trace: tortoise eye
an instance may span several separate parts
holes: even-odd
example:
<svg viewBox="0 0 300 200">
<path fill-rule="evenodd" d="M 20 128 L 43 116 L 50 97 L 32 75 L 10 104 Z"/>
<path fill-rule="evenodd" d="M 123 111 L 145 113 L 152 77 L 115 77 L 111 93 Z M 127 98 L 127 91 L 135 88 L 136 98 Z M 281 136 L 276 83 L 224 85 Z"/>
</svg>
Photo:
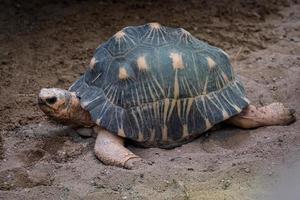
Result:
<svg viewBox="0 0 300 200">
<path fill-rule="evenodd" d="M 48 104 L 54 104 L 57 100 L 57 98 L 55 97 L 49 97 L 51 98 L 47 98 L 46 101 Z"/>
</svg>

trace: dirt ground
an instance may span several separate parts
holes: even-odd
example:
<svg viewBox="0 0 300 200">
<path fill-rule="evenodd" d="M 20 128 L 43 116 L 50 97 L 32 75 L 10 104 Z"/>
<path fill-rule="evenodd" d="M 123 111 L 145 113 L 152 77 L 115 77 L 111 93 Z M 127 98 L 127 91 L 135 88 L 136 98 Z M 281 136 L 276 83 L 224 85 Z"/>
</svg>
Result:
<svg viewBox="0 0 300 200">
<path fill-rule="evenodd" d="M 238 1 L 204 1 L 128 1 L 121 3 L 117 1 L 53 1 L 47 0 L 37 1 L 11 1 L 5 0 L 0 7 L 0 168 L 0 199 L 177 199 L 213 200 L 298 199 L 300 195 L 299 188 L 286 185 L 299 186 L 300 152 L 300 120 L 289 126 L 266 127 L 250 130 L 244 130 L 233 127 L 226 127 L 210 132 L 190 143 L 171 150 L 165 150 L 156 148 L 144 149 L 128 145 L 132 151 L 146 160 L 148 164 L 134 170 L 129 170 L 103 165 L 93 154 L 94 138 L 82 138 L 69 128 L 49 123 L 43 113 L 38 109 L 36 95 L 42 87 L 59 87 L 66 88 L 83 73 L 97 46 L 123 27 L 157 21 L 165 25 L 185 28 L 197 37 L 209 43 L 224 49 L 231 57 L 234 68 L 244 81 L 249 98 L 255 105 L 264 105 L 278 100 L 295 109 L 299 119 L 300 105 L 300 5 L 298 1 L 260 1 L 256 0 Z"/>
</svg>

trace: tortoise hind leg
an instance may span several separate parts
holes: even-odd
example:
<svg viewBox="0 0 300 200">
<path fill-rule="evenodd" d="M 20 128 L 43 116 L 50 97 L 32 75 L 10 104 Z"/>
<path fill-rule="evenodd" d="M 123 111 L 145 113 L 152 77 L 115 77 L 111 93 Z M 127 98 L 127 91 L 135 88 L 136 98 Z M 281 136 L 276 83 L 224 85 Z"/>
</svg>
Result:
<svg viewBox="0 0 300 200">
<path fill-rule="evenodd" d="M 280 125 L 288 125 L 294 122 L 296 119 L 294 115 L 295 111 L 291 109 L 286 108 L 282 103 L 274 103 L 258 108 L 252 105 L 250 105 L 246 108 L 239 114 L 233 117 L 228 120 L 228 123 L 235 125 L 242 128 L 255 128 L 263 126 Z"/>
<path fill-rule="evenodd" d="M 97 136 L 94 149 L 96 154 L 97 158 L 107 165 L 112 165 L 126 168 L 131 169 L 135 163 L 137 161 L 141 160 L 138 156 L 134 154 L 126 148 L 124 146 L 124 139 L 114 135 L 111 133 L 99 127 L 94 127 L 94 130 L 97 135 Z"/>
</svg>

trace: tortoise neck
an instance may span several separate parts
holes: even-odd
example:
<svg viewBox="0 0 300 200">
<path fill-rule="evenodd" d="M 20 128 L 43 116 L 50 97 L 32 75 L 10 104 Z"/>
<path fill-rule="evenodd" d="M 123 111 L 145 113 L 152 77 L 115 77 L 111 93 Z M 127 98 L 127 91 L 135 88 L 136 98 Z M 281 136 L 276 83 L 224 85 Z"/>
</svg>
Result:
<svg viewBox="0 0 300 200">
<path fill-rule="evenodd" d="M 81 126 L 90 126 L 88 127 L 95 125 L 95 124 L 92 120 L 89 112 L 85 110 L 81 107 L 80 100 L 74 93 L 71 93 L 71 94 L 67 108 L 68 118 L 69 118 L 71 123 L 74 124 Z"/>
</svg>

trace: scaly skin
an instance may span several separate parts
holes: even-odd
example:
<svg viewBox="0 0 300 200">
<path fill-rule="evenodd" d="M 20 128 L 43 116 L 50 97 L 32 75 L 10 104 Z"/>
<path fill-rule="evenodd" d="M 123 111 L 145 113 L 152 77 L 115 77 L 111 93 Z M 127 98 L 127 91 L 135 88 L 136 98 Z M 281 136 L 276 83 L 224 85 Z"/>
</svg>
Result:
<svg viewBox="0 0 300 200">
<path fill-rule="evenodd" d="M 251 128 L 255 128 L 264 126 L 281 125 L 288 125 L 294 122 L 296 119 L 294 115 L 295 111 L 291 109 L 286 108 L 282 103 L 274 103 L 258 108 L 252 105 L 250 105 L 246 108 L 239 114 L 229 119 L 228 122 L 236 126 L 247 129 Z"/>
<path fill-rule="evenodd" d="M 139 157 L 126 148 L 124 146 L 124 139 L 116 136 L 105 130 L 95 125 L 94 130 L 96 134 L 97 132 L 97 136 L 94 149 L 95 153 L 99 160 L 101 160 L 104 164 L 118 166 L 130 169 L 134 166 L 134 162 L 141 160 Z"/>
</svg>

